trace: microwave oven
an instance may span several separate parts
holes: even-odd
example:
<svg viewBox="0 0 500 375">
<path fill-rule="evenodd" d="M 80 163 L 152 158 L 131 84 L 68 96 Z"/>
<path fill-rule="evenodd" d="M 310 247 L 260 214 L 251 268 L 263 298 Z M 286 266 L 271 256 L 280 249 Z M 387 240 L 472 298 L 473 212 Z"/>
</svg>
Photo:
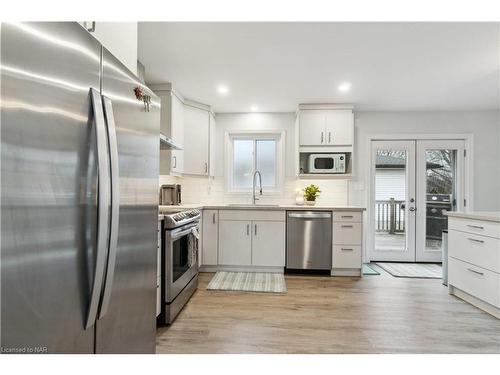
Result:
<svg viewBox="0 0 500 375">
<path fill-rule="evenodd" d="M 310 154 L 308 161 L 309 173 L 315 173 L 319 174 L 323 173 L 328 174 L 338 173 L 340 174 L 346 172 L 346 154 L 342 153 L 330 154 Z"/>
</svg>

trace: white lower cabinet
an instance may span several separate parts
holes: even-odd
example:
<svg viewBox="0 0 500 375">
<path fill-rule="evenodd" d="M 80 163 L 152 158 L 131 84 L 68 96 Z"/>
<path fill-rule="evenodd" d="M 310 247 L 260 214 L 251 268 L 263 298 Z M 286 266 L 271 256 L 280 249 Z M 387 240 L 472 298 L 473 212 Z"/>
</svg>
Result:
<svg viewBox="0 0 500 375">
<path fill-rule="evenodd" d="M 283 267 L 285 263 L 285 222 L 254 221 L 252 224 L 253 233 L 252 254 L 252 265 L 259 266 L 266 266 Z"/>
<path fill-rule="evenodd" d="M 251 226 L 251 221 L 221 220 L 219 223 L 219 265 L 238 266 L 247 266 L 251 265 L 252 241 L 250 228 Z"/>
<path fill-rule="evenodd" d="M 269 212 L 250 210 L 246 211 L 242 210 L 219 210 L 218 266 L 263 267 L 284 267 L 285 263 L 285 217 L 284 212 Z"/>
<path fill-rule="evenodd" d="M 332 266 L 332 270 L 331 274 L 335 276 L 361 276 L 362 270 L 362 212 L 333 212 L 333 227 Z"/>
<path fill-rule="evenodd" d="M 216 266 L 218 263 L 218 223 L 219 219 L 218 210 L 203 210 L 202 223 L 202 230 L 201 253 L 201 266 Z"/>
<path fill-rule="evenodd" d="M 449 213 L 448 226 L 449 230 L 448 239 L 448 284 L 450 293 L 478 307 L 500 319 L 500 223 L 480 219 L 471 214 L 471 218 L 454 217 L 453 213 Z"/>
</svg>

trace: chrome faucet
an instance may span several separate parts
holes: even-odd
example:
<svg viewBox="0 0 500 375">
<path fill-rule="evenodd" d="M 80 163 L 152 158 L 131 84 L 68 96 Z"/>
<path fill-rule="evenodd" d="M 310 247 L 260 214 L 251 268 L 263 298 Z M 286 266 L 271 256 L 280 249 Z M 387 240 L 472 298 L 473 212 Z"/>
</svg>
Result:
<svg viewBox="0 0 500 375">
<path fill-rule="evenodd" d="M 260 193 L 261 196 L 263 192 L 262 187 L 262 177 L 260 171 L 256 170 L 255 171 L 253 174 L 252 183 L 252 204 L 256 205 L 256 200 L 260 199 L 256 197 L 255 190 L 256 185 L 255 180 L 256 175 L 260 176 L 259 177 Z"/>
</svg>

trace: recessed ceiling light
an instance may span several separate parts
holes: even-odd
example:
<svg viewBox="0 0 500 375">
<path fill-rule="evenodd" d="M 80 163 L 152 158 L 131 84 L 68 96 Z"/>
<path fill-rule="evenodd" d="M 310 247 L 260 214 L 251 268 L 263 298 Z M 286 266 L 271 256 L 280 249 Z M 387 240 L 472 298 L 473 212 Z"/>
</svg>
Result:
<svg viewBox="0 0 500 375">
<path fill-rule="evenodd" d="M 224 95 L 228 94 L 229 90 L 229 88 L 225 85 L 222 84 L 217 87 L 217 89 L 218 93 L 222 95 Z"/>
<path fill-rule="evenodd" d="M 351 83 L 349 82 L 343 82 L 338 86 L 338 90 L 342 92 L 346 92 L 350 90 L 351 86 Z"/>
<path fill-rule="evenodd" d="M 251 111 L 255 111 L 254 112 L 259 110 L 259 107 L 255 105 L 252 105 L 251 107 Z"/>
</svg>

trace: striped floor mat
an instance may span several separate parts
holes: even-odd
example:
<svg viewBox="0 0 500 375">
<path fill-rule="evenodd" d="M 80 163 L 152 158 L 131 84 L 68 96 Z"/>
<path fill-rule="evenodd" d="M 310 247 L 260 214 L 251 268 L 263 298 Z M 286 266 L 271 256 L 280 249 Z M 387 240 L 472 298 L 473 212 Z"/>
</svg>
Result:
<svg viewBox="0 0 500 375">
<path fill-rule="evenodd" d="M 250 292 L 281 293 L 286 293 L 287 291 L 284 275 L 280 273 L 263 273 L 241 272 L 217 272 L 207 286 L 207 290 L 245 291 Z"/>
<path fill-rule="evenodd" d="M 377 265 L 392 275 L 392 276 L 404 278 L 429 278 L 442 279 L 442 268 L 440 264 L 428 263 L 396 263 L 380 262 L 376 262 Z"/>
</svg>

